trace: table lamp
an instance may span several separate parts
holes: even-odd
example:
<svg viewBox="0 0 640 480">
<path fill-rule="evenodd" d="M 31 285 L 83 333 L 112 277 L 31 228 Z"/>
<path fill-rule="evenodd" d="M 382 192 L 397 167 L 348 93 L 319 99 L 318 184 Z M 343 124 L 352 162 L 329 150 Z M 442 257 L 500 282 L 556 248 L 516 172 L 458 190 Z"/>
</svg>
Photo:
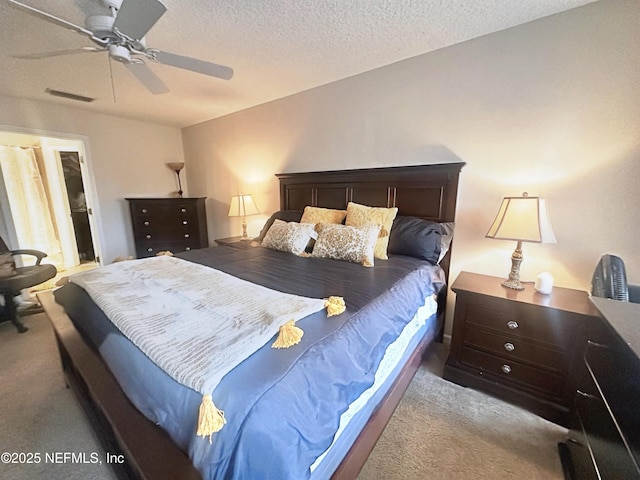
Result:
<svg viewBox="0 0 640 480">
<path fill-rule="evenodd" d="M 243 241 L 248 239 L 246 225 L 246 216 L 260 214 L 250 194 L 241 194 L 232 196 L 228 216 L 231 217 L 243 217 L 242 226 L 243 231 L 242 236 Z"/>
<path fill-rule="evenodd" d="M 521 197 L 505 197 L 502 202 L 497 215 L 486 236 L 488 238 L 517 241 L 517 246 L 511 258 L 512 264 L 508 279 L 501 284 L 506 287 L 517 290 L 525 289 L 520 280 L 520 266 L 523 260 L 522 247 L 522 242 L 547 243 L 557 243 L 553 232 L 546 205 L 546 201 L 542 198 L 529 196 L 525 191 Z"/>
</svg>

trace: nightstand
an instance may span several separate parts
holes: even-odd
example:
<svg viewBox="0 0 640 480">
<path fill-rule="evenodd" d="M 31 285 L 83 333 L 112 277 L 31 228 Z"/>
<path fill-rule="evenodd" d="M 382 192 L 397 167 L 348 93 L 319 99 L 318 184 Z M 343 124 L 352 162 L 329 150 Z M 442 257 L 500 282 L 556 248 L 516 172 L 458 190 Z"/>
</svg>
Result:
<svg viewBox="0 0 640 480">
<path fill-rule="evenodd" d="M 587 327 L 599 314 L 590 301 L 587 292 L 564 288 L 555 287 L 550 295 L 539 294 L 530 283 L 521 292 L 501 286 L 502 278 L 462 272 L 452 286 L 456 298 L 451 347 L 443 377 L 461 385 L 478 389 L 515 404 L 558 424 L 570 426 L 572 404 L 576 388 L 576 376 L 571 372 L 579 370 L 586 343 Z"/>
<path fill-rule="evenodd" d="M 218 245 L 231 246 L 235 248 L 243 249 L 252 248 L 252 238 L 244 239 L 243 240 L 242 236 L 236 236 L 234 237 L 230 237 L 218 239 L 215 239 L 215 241 Z"/>
</svg>

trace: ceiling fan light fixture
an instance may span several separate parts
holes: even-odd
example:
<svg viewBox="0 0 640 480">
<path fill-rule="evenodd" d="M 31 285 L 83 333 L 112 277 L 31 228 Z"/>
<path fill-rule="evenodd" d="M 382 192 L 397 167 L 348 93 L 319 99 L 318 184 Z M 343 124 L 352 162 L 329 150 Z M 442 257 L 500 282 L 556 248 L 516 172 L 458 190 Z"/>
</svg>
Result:
<svg viewBox="0 0 640 480">
<path fill-rule="evenodd" d="M 124 63 L 129 63 L 131 60 L 130 51 L 126 47 L 114 44 L 110 44 L 108 47 L 110 56 L 115 60 Z"/>
</svg>

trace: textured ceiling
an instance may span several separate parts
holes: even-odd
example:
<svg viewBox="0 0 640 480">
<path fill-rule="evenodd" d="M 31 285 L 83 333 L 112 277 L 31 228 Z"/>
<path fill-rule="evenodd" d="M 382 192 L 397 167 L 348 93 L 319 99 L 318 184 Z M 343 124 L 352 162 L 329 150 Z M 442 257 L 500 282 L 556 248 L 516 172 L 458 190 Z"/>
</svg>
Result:
<svg viewBox="0 0 640 480">
<path fill-rule="evenodd" d="M 14 59 L 10 56 L 68 49 L 93 45 L 86 37 L 21 12 L 0 0 L 0 94 L 63 104 L 109 114 L 183 127 L 276 99 L 473 38 L 508 28 L 589 3 L 594 0 L 244 0 L 194 1 L 162 0 L 168 10 L 146 36 L 147 46 L 230 66 L 236 72 L 230 82 L 158 64 L 151 67 L 171 90 L 164 95 L 151 95 L 120 63 L 110 62 L 106 52 L 68 55 L 35 60 Z M 103 11 L 96 0 L 20 0 L 32 6 L 82 26 L 86 15 Z M 90 104 L 52 97 L 44 93 L 46 88 L 97 98 Z"/>
</svg>

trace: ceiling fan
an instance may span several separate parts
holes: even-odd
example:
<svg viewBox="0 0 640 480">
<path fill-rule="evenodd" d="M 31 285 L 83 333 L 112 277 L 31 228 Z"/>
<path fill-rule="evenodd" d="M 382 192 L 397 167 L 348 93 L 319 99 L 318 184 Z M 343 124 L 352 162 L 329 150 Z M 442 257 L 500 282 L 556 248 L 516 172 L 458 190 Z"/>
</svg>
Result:
<svg viewBox="0 0 640 480">
<path fill-rule="evenodd" d="M 79 53 L 108 52 L 111 58 L 121 63 L 153 94 L 161 94 L 169 91 L 168 86 L 146 65 L 145 60 L 163 64 L 218 78 L 229 80 L 233 75 L 233 70 L 229 67 L 152 48 L 146 47 L 144 37 L 166 11 L 166 7 L 158 0 L 99 0 L 109 10 L 110 14 L 87 16 L 84 28 L 48 13 L 14 0 L 6 0 L 15 8 L 49 22 L 83 35 L 93 41 L 97 46 L 87 46 L 74 49 L 17 56 L 13 58 L 36 59 Z"/>
</svg>

